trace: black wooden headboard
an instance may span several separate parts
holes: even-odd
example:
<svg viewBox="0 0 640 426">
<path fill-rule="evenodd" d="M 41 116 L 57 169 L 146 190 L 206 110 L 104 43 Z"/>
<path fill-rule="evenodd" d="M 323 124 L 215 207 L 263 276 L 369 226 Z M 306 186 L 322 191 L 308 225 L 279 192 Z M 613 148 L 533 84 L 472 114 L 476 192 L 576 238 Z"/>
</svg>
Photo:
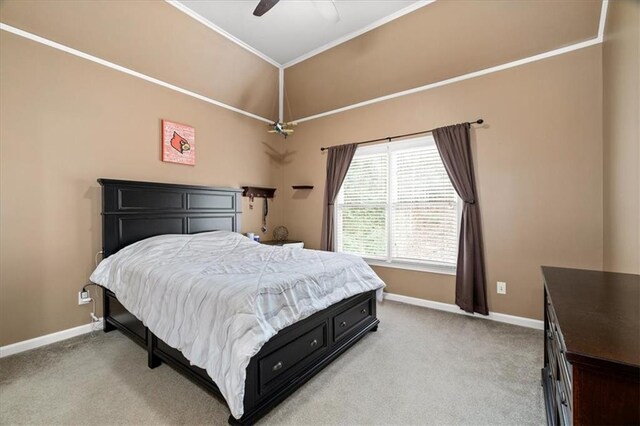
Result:
<svg viewBox="0 0 640 426">
<path fill-rule="evenodd" d="M 151 236 L 166 234 L 190 234 L 218 230 L 227 230 L 236 232 L 240 231 L 241 204 L 241 189 L 211 187 L 104 179 L 98 179 L 102 189 L 103 253 L 104 258 L 128 245 Z"/>
</svg>

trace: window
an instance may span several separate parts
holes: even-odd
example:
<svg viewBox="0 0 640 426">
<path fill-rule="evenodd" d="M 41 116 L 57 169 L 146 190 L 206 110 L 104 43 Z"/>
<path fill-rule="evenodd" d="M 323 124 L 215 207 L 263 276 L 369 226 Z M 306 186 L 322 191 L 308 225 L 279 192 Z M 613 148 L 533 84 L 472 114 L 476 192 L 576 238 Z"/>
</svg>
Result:
<svg viewBox="0 0 640 426">
<path fill-rule="evenodd" d="M 455 272 L 461 202 L 449 180 L 432 136 L 404 142 L 397 142 L 358 148 L 336 201 L 336 246 L 338 251 L 360 255 L 375 264 L 433 270 L 445 272 Z"/>
</svg>

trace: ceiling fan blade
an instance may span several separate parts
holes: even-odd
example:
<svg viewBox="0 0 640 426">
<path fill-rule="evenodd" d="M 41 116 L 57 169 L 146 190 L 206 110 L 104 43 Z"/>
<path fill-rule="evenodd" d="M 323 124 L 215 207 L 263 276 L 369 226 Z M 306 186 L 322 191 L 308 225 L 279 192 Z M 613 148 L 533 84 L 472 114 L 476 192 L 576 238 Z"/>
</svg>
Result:
<svg viewBox="0 0 640 426">
<path fill-rule="evenodd" d="M 253 13 L 253 15 L 257 16 L 259 17 L 263 15 L 279 2 L 279 0 L 260 0 L 259 4 L 258 4 Z"/>
<path fill-rule="evenodd" d="M 340 21 L 340 16 L 336 6 L 334 0 L 313 0 L 313 4 L 321 15 L 327 20 L 333 23 L 336 23 Z"/>
</svg>

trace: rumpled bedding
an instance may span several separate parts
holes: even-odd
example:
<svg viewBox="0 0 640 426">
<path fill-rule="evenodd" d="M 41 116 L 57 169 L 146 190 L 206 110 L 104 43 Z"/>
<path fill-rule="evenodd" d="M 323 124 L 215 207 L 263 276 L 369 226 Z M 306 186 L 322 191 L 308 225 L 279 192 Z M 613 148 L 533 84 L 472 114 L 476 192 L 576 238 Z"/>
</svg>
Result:
<svg viewBox="0 0 640 426">
<path fill-rule="evenodd" d="M 360 257 L 338 253 L 265 245 L 255 242 L 240 234 L 226 231 L 216 231 L 191 235 L 161 235 L 134 243 L 102 261 L 90 277 L 91 281 L 112 291 L 125 308 L 139 319 L 157 336 L 170 346 L 181 351 L 191 364 L 204 369 L 218 386 L 235 418 L 242 417 L 246 369 L 250 360 L 278 331 L 348 297 L 372 290 L 377 290 L 377 298 L 381 301 L 384 283 Z"/>
</svg>

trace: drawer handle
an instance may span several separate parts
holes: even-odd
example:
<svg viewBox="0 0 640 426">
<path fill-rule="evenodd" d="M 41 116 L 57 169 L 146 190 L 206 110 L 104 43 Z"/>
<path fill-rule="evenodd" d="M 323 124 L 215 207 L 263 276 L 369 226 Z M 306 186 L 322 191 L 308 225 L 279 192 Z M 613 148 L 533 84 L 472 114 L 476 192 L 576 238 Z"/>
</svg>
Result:
<svg viewBox="0 0 640 426">
<path fill-rule="evenodd" d="M 341 322 L 339 326 L 342 328 L 346 327 L 347 323 L 343 321 L 344 322 Z"/>
<path fill-rule="evenodd" d="M 280 370 L 283 366 L 283 363 L 281 362 L 276 363 L 272 368 L 272 371 L 276 371 Z"/>
<path fill-rule="evenodd" d="M 314 340 L 310 342 L 310 347 L 313 347 L 317 345 L 318 343 L 317 339 L 314 339 Z"/>
<path fill-rule="evenodd" d="M 363 309 L 359 312 L 364 315 L 367 314 L 367 310 L 365 309 Z"/>
<path fill-rule="evenodd" d="M 552 340 L 553 338 L 553 332 L 550 330 L 547 331 L 547 336 L 549 340 Z"/>
<path fill-rule="evenodd" d="M 563 390 L 561 393 L 561 404 L 567 406 L 567 402 L 565 393 Z"/>
</svg>

